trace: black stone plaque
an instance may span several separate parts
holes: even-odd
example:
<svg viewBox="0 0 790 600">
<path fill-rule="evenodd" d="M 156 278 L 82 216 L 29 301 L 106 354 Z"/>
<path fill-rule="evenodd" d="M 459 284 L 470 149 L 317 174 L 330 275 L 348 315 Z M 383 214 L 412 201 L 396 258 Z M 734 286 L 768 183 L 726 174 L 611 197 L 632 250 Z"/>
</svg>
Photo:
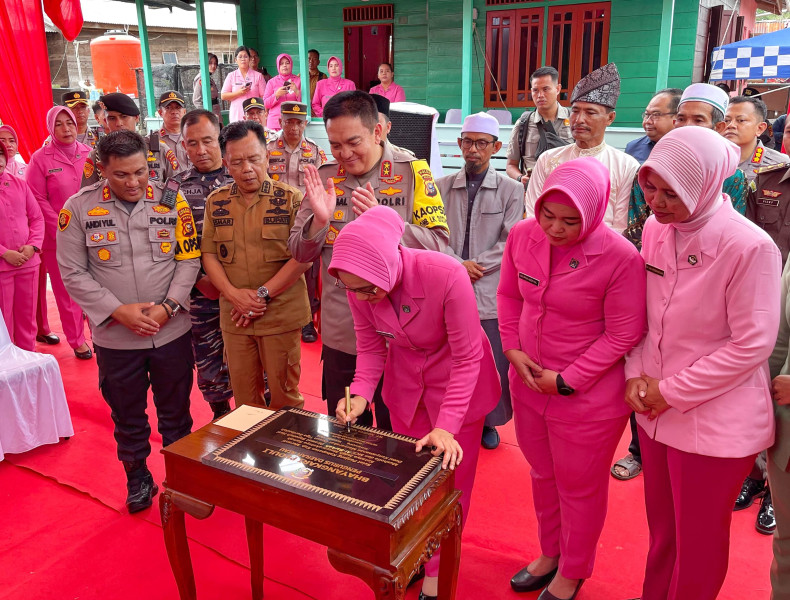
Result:
<svg viewBox="0 0 790 600">
<path fill-rule="evenodd" d="M 413 497 L 421 492 L 433 474 L 441 470 L 441 457 L 433 457 L 427 449 L 416 454 L 414 446 L 417 439 L 395 433 L 354 425 L 350 433 L 334 418 L 301 409 L 288 408 L 275 413 L 203 458 L 203 462 L 233 473 L 330 504 L 386 522 L 392 522 Z"/>
</svg>

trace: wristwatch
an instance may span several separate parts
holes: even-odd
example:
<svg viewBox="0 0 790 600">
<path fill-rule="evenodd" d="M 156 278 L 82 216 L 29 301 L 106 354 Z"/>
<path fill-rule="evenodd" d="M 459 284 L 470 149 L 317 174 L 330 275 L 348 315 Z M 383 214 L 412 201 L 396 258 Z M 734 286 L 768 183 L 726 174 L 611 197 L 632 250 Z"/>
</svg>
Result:
<svg viewBox="0 0 790 600">
<path fill-rule="evenodd" d="M 268 289 L 264 286 L 260 286 L 257 290 L 257 296 L 262 299 L 268 304 L 273 300 L 269 294 Z"/>
<path fill-rule="evenodd" d="M 574 393 L 575 390 L 564 381 L 561 375 L 558 372 L 556 380 L 557 389 L 559 394 L 565 396 L 569 396 Z"/>
<path fill-rule="evenodd" d="M 182 306 L 178 303 L 168 298 L 163 301 L 162 305 L 170 308 L 171 310 L 169 314 L 170 319 L 174 318 L 181 310 Z"/>
<path fill-rule="evenodd" d="M 34 253 L 40 253 L 41 251 L 42 250 L 38 247 L 34 245 L 32 245 L 33 250 L 34 248 Z"/>
</svg>

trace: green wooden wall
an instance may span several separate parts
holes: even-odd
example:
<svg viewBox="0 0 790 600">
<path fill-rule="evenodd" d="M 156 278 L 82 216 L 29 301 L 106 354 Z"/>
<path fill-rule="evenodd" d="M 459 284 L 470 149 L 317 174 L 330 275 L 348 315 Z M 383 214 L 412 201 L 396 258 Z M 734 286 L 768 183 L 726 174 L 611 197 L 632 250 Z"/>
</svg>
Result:
<svg viewBox="0 0 790 600">
<path fill-rule="evenodd" d="M 405 90 L 408 100 L 434 106 L 443 113 L 450 108 L 461 108 L 461 70 L 462 20 L 460 0 L 396 0 L 394 4 L 394 49 L 395 79 Z M 611 16 L 609 60 L 616 63 L 623 79 L 615 126 L 641 126 L 641 113 L 656 88 L 656 74 L 662 5 L 662 0 L 611 0 Z M 293 3 L 268 0 L 241 0 L 241 18 L 245 43 L 258 49 L 264 64 L 273 75 L 276 56 L 284 51 L 291 54 L 298 66 L 297 26 Z M 342 11 L 344 7 L 365 4 L 360 0 L 306 0 L 307 6 L 308 48 L 317 48 L 321 55 L 321 69 L 325 71 L 326 62 L 331 55 L 343 56 L 343 30 Z M 675 0 L 675 5 L 668 86 L 683 88 L 691 82 L 699 3 L 695 0 Z M 483 110 L 482 80 L 485 69 L 484 59 L 486 12 L 485 0 L 473 0 L 478 13 L 475 26 L 472 86 L 473 111 Z M 510 7 L 580 4 L 587 0 L 540 0 Z M 513 109 L 514 116 L 520 115 L 521 109 Z"/>
</svg>

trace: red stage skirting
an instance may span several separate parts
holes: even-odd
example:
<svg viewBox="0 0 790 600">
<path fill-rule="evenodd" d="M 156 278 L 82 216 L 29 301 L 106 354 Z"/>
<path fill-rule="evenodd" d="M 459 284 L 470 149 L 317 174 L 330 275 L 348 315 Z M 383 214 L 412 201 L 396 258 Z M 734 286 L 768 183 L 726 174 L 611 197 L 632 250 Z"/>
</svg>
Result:
<svg viewBox="0 0 790 600">
<path fill-rule="evenodd" d="M 83 600 L 174 600 L 178 595 L 165 552 L 157 507 L 130 517 L 124 509 L 125 477 L 116 456 L 109 410 L 99 394 L 95 361 L 78 361 L 63 338 L 54 303 L 50 296 L 50 323 L 63 341 L 57 346 L 38 345 L 39 351 L 52 353 L 59 360 L 76 434 L 70 440 L 19 455 L 8 455 L 0 465 L 0 600 L 78 599 Z M 538 593 L 517 595 L 509 589 L 508 579 L 539 552 L 527 465 L 519 451 L 511 424 L 501 429 L 502 443 L 496 451 L 482 450 L 471 511 L 464 536 L 458 600 L 536 598 Z M 643 500 L 642 477 L 629 482 L 611 481 L 610 510 L 600 543 L 595 573 L 580 594 L 580 600 L 619 600 L 638 596 L 648 542 Z M 294 599 L 345 600 L 372 598 L 372 593 L 357 579 L 336 573 L 329 565 L 324 548 L 268 526 L 265 530 L 266 600 Z M 249 599 L 249 572 L 243 518 L 219 509 L 203 522 L 186 517 L 199 597 L 208 600 Z M 753 530 L 758 504 L 734 515 L 730 570 L 720 600 L 768 599 L 771 539 Z M 320 410 L 320 343 L 303 345 L 302 389 L 308 409 Z M 153 453 L 148 463 L 158 483 L 162 481 L 161 437 L 155 432 L 154 404 L 150 404 Z M 195 429 L 210 421 L 211 413 L 196 386 L 191 397 Z M 629 439 L 624 434 L 617 456 L 625 454 Z M 407 599 L 416 599 L 418 590 L 410 590 Z"/>
</svg>

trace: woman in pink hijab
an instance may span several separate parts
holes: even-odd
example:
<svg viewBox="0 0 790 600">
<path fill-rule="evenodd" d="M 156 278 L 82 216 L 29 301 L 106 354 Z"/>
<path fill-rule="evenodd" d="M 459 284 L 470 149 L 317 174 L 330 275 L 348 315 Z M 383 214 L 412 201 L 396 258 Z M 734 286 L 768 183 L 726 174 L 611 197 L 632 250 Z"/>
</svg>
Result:
<svg viewBox="0 0 790 600">
<path fill-rule="evenodd" d="M 0 223 L 0 272 L 0 309 L 11 339 L 22 350 L 35 351 L 36 325 L 35 321 L 38 275 L 40 262 L 39 253 L 44 239 L 44 223 L 39 206 L 25 181 L 6 171 L 6 163 L 12 160 L 13 153 L 0 142 Z"/>
<path fill-rule="evenodd" d="M 300 102 L 301 98 L 301 82 L 299 77 L 293 74 L 292 69 L 293 62 L 290 55 L 284 53 L 277 56 L 278 74 L 267 82 L 263 98 L 265 107 L 269 110 L 266 126 L 269 130 L 280 131 L 280 127 L 281 103 L 288 101 Z"/>
<path fill-rule="evenodd" d="M 375 206 L 344 227 L 335 242 L 329 273 L 338 279 L 333 283 L 346 290 L 354 321 L 358 352 L 355 377 L 351 386 L 352 410 L 346 415 L 345 400 L 339 400 L 336 415 L 342 421 L 356 421 L 371 400 L 383 373 L 384 377 L 382 397 L 390 412 L 393 431 L 418 438 L 415 451 L 434 446 L 433 455 L 444 453 L 443 468 L 455 469 L 455 486 L 462 491 L 463 520 L 467 517 L 485 416 L 497 404 L 501 390 L 490 344 L 480 324 L 473 289 L 465 268 L 446 254 L 431 251 L 410 249 L 400 245 L 405 225 L 403 219 L 390 207 Z M 438 551 L 425 567 L 425 578 L 420 598 L 426 600 L 437 596 L 439 557 Z"/>
<path fill-rule="evenodd" d="M 26 180 L 39 204 L 45 220 L 45 233 L 42 251 L 42 260 L 50 279 L 65 336 L 78 359 L 89 359 L 93 355 L 86 341 L 81 308 L 71 299 L 62 282 L 56 256 L 56 234 L 58 227 L 58 215 L 68 198 L 79 191 L 84 165 L 91 147 L 76 141 L 77 132 L 75 119 L 71 110 L 64 106 L 55 106 L 47 113 L 47 128 L 52 142 L 37 150 L 32 156 L 26 174 Z"/>
<path fill-rule="evenodd" d="M 503 350 L 510 363 L 510 386 L 518 443 L 530 467 L 541 554 L 511 579 L 511 587 L 518 592 L 543 590 L 539 600 L 574 599 L 585 580 L 592 575 L 597 545 L 607 511 L 610 463 L 629 418 L 630 409 L 623 404 L 625 356 L 641 338 L 645 327 L 645 266 L 634 246 L 603 223 L 610 192 L 609 171 L 598 160 L 588 157 L 565 162 L 550 174 L 536 203 L 536 217 L 516 224 L 507 238 L 496 299 Z"/>
<path fill-rule="evenodd" d="M 715 600 L 725 577 L 728 565 L 730 523 L 734 503 L 758 453 L 771 445 L 774 439 L 774 418 L 766 363 L 776 343 L 780 312 L 781 254 L 768 235 L 734 210 L 728 198 L 720 192 L 722 183 L 739 165 L 739 148 L 709 128 L 685 127 L 668 132 L 656 145 L 637 176 L 653 215 L 644 223 L 642 255 L 646 261 L 648 332 L 626 361 L 626 401 L 635 412 L 642 451 L 645 497 L 651 539 L 641 600 Z"/>
<path fill-rule="evenodd" d="M 318 81 L 312 101 L 312 107 L 313 115 L 319 117 L 323 117 L 323 109 L 329 99 L 336 94 L 342 91 L 349 91 L 357 89 L 355 84 L 351 81 L 342 77 L 343 62 L 337 57 L 332 55 L 327 64 L 328 78 L 323 80 Z"/>
<path fill-rule="evenodd" d="M 27 165 L 21 161 L 18 152 L 18 138 L 14 129 L 9 125 L 0 125 L 0 142 L 6 146 L 9 156 L 4 172 L 24 179 L 24 175 Z"/>
</svg>

